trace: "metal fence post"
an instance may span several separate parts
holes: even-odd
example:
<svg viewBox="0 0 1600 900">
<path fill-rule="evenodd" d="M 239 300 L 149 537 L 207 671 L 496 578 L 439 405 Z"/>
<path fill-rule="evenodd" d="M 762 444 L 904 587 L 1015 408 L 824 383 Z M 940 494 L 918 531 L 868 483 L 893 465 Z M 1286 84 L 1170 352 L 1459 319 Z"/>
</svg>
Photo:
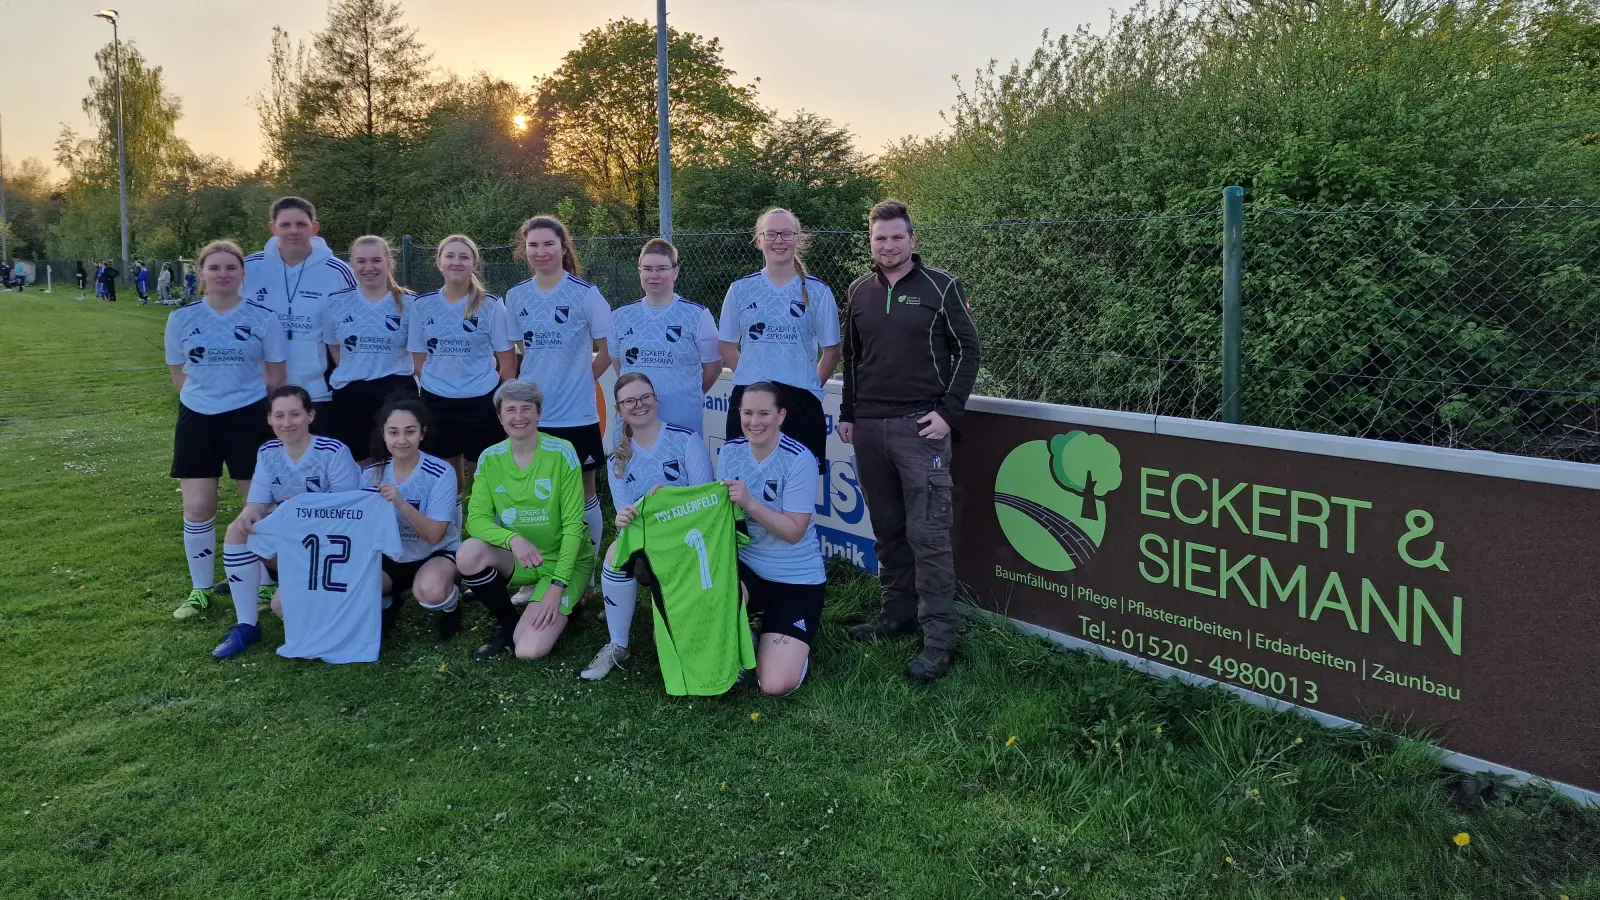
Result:
<svg viewBox="0 0 1600 900">
<path fill-rule="evenodd" d="M 1243 258 L 1243 187 L 1230 185 L 1224 189 L 1223 212 L 1223 228 L 1222 381 L 1222 400 L 1221 417 L 1224 422 L 1236 423 L 1240 422 L 1240 368 L 1242 333 L 1241 289 Z"/>
<path fill-rule="evenodd" d="M 405 234 L 402 239 L 400 267 L 402 276 L 397 280 L 404 286 L 409 287 L 411 283 L 410 277 L 413 252 L 413 239 L 411 235 Z"/>
</svg>

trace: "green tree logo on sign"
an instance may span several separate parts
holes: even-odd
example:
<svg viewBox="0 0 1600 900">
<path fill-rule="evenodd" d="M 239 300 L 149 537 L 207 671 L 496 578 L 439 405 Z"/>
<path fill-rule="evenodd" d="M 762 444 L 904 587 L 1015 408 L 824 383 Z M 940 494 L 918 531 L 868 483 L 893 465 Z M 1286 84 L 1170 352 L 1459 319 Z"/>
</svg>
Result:
<svg viewBox="0 0 1600 900">
<path fill-rule="evenodd" d="M 1034 567 L 1064 573 L 1081 567 L 1093 557 L 1104 537 L 1106 508 L 1103 498 L 1122 483 L 1120 451 L 1103 437 L 1077 431 L 1019 445 L 1005 459 L 997 473 L 994 491 L 995 510 L 1003 532 L 1014 549 Z"/>
</svg>

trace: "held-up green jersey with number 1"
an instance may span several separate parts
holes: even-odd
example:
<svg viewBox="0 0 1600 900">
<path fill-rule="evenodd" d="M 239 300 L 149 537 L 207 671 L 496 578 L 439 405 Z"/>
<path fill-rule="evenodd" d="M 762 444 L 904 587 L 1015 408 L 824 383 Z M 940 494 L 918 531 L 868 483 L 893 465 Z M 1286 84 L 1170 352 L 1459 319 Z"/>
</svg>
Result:
<svg viewBox="0 0 1600 900">
<path fill-rule="evenodd" d="M 736 512 L 725 487 L 715 482 L 706 485 L 660 488 L 637 504 L 637 517 L 618 535 L 614 567 L 618 571 L 630 570 L 633 557 L 644 553 L 655 575 L 654 633 L 666 692 L 672 695 L 720 695 L 732 686 L 741 670 L 756 666 L 746 607 L 738 586 Z"/>
</svg>

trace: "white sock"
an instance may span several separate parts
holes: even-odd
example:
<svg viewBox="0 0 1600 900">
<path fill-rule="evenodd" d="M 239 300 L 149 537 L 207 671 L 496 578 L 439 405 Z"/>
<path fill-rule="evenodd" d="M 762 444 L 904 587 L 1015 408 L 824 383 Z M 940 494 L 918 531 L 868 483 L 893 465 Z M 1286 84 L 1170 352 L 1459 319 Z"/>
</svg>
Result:
<svg viewBox="0 0 1600 900">
<path fill-rule="evenodd" d="M 603 524 L 601 507 L 598 497 L 588 499 L 584 508 L 584 519 L 589 531 L 591 541 L 597 554 L 603 533 Z"/>
<path fill-rule="evenodd" d="M 224 564 L 238 623 L 258 625 L 258 591 L 260 584 L 260 574 L 264 567 L 257 556 L 243 544 L 224 544 Z"/>
<path fill-rule="evenodd" d="M 628 647 L 631 622 L 637 603 L 638 584 L 634 579 L 602 565 L 602 590 L 606 608 L 606 621 L 611 643 L 624 647 Z"/>
<path fill-rule="evenodd" d="M 197 522 L 185 520 L 183 524 L 184 536 L 184 543 L 192 585 L 195 589 L 209 589 L 215 585 L 216 544 L 215 521 L 214 518 Z"/>
</svg>

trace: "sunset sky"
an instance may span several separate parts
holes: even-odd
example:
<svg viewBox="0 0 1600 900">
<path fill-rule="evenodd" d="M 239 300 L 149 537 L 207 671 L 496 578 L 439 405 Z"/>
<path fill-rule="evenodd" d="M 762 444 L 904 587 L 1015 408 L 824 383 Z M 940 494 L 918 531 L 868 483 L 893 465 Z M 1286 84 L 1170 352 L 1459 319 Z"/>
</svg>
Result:
<svg viewBox="0 0 1600 900">
<path fill-rule="evenodd" d="M 993 57 L 1005 62 L 1030 55 L 1046 29 L 1057 35 L 1087 23 L 1103 28 L 1109 8 L 1083 0 L 921 0 L 882 3 L 859 0 L 668 0 L 673 26 L 723 40 L 726 61 L 742 82 L 758 78 L 761 103 L 786 115 L 802 107 L 849 126 L 870 152 L 903 135 L 935 133 L 955 96 L 952 74 L 966 81 Z M 260 160 L 260 134 L 250 98 L 266 81 L 270 29 L 279 24 L 305 38 L 324 23 L 327 0 L 107 0 L 122 13 L 122 38 L 136 43 L 151 63 L 163 67 L 168 89 L 184 102 L 178 133 L 200 151 L 220 154 L 250 168 Z M 92 17 L 97 4 L 75 0 L 0 0 L 5 49 L 0 54 L 0 112 L 7 163 L 32 155 L 50 162 L 61 122 L 85 132 L 89 123 L 80 109 L 97 48 L 110 39 L 110 26 Z M 652 0 L 593 0 L 573 4 L 499 0 L 404 0 L 405 12 L 440 68 L 467 74 L 480 69 L 527 87 L 534 76 L 548 73 L 586 30 L 623 16 L 654 19 Z"/>
</svg>

